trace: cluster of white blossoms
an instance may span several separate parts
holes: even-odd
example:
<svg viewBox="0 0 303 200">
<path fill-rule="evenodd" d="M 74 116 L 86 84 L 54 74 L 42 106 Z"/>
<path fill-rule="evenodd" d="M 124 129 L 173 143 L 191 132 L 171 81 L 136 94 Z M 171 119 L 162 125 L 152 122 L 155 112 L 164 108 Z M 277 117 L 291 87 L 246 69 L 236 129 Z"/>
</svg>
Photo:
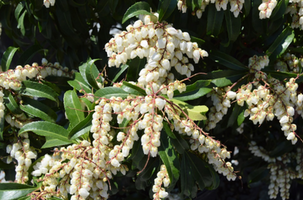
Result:
<svg viewBox="0 0 303 200">
<path fill-rule="evenodd" d="M 25 133 L 19 137 L 18 141 L 14 143 L 11 145 L 7 145 L 6 150 L 6 151 L 9 155 L 6 160 L 7 164 L 13 161 L 14 158 L 17 162 L 17 164 L 15 168 L 16 173 L 15 178 L 15 182 L 20 183 L 25 183 L 29 180 L 28 175 L 28 170 L 32 163 L 32 159 L 36 159 L 37 155 L 37 152 L 30 145 L 30 140 L 28 139 L 28 135 L 29 134 Z"/>
<path fill-rule="evenodd" d="M 275 0 L 262 0 L 262 4 L 259 5 L 258 10 L 260 11 L 259 14 L 259 18 L 261 19 L 270 18 L 271 15 L 273 10 L 276 6 L 277 5 L 277 1 Z"/>
<path fill-rule="evenodd" d="M 170 183 L 170 181 L 167 170 L 165 166 L 166 165 L 161 165 L 160 170 L 157 174 L 157 178 L 155 178 L 154 183 L 152 190 L 154 194 L 153 197 L 154 200 L 159 200 L 167 197 L 168 195 L 168 194 L 162 186 L 162 183 L 164 187 L 168 187 Z"/>
<path fill-rule="evenodd" d="M 43 0 L 43 3 L 46 8 L 49 8 L 50 6 L 54 6 L 55 2 L 55 0 Z"/>
<path fill-rule="evenodd" d="M 194 69 L 193 65 L 189 62 L 189 58 L 193 59 L 195 63 L 199 62 L 200 57 L 206 57 L 209 55 L 206 51 L 199 48 L 197 43 L 191 41 L 190 35 L 186 32 L 183 32 L 172 27 L 172 25 L 165 23 L 156 23 L 152 22 L 150 16 L 148 15 L 142 17 L 142 20 L 138 20 L 132 25 L 127 26 L 127 30 L 115 35 L 105 46 L 105 49 L 109 58 L 108 63 L 109 67 L 114 66 L 118 67 L 122 64 L 126 63 L 128 59 L 133 59 L 137 57 L 141 59 L 146 58 L 147 62 L 143 69 L 139 73 L 138 85 L 144 88 L 152 83 L 157 84 L 159 88 L 165 87 L 166 89 L 168 83 L 172 83 L 174 80 L 174 74 L 170 72 L 173 68 L 182 75 L 189 77 Z M 161 90 L 161 92 L 165 92 L 167 90 Z"/>
<path fill-rule="evenodd" d="M 290 0 L 287 9 L 286 13 L 289 13 L 292 18 L 291 28 L 300 28 L 302 31 L 303 27 L 303 1 L 299 0 Z"/>
<path fill-rule="evenodd" d="M 120 165 L 119 167 L 115 167 L 110 163 L 109 152 L 114 148 L 103 144 L 105 142 L 100 135 L 98 138 L 93 141 L 93 147 L 89 141 L 84 140 L 77 144 L 71 145 L 65 148 L 55 149 L 55 153 L 51 156 L 46 154 L 43 159 L 34 166 L 33 176 L 41 177 L 37 182 L 42 182 L 42 186 L 39 191 L 36 191 L 31 194 L 34 199 L 42 199 L 49 198 L 53 196 L 66 198 L 70 195 L 70 200 L 97 199 L 108 199 L 108 191 L 111 186 L 109 180 L 120 171 L 124 176 L 127 169 L 126 165 Z"/>
<path fill-rule="evenodd" d="M 302 152 L 303 154 L 303 148 L 297 148 L 297 153 L 287 153 L 281 156 L 274 158 L 269 156 L 269 153 L 262 147 L 257 146 L 256 142 L 252 141 L 250 144 L 249 150 L 256 156 L 261 158 L 268 163 L 269 163 L 267 167 L 270 171 L 270 183 L 268 189 L 268 194 L 271 199 L 276 199 L 279 193 L 283 200 L 289 199 L 289 191 L 291 184 L 291 180 L 296 179 L 303 179 L 302 167 L 303 167 L 302 163 L 303 159 Z M 292 162 L 292 160 L 296 160 L 297 165 L 295 169 L 291 168 L 288 164 Z"/>
<path fill-rule="evenodd" d="M 201 6 L 197 9 L 195 11 L 196 16 L 200 19 L 201 18 L 203 13 L 205 10 L 205 9 L 210 3 L 215 4 L 217 11 L 223 10 L 227 10 L 227 6 L 229 2 L 230 4 L 230 12 L 232 12 L 236 18 L 238 16 L 242 9 L 243 8 L 244 0 L 221 0 L 223 1 L 217 0 L 207 0 L 201 2 Z M 178 10 L 183 11 L 181 12 L 186 13 L 187 9 L 186 0 L 179 0 L 177 4 Z"/>
<path fill-rule="evenodd" d="M 231 107 L 231 101 L 235 99 L 237 94 L 236 93 L 236 92 L 229 90 L 229 87 L 222 88 L 214 87 L 212 92 L 207 94 L 208 97 L 211 97 L 214 107 L 210 108 L 210 111 L 208 115 L 209 116 L 207 120 L 206 130 L 210 130 L 216 127 L 216 124 L 220 121 L 221 121 L 224 115 L 227 114 L 228 108 Z M 225 98 L 222 97 L 225 96 Z"/>
<path fill-rule="evenodd" d="M 303 58 L 299 58 L 295 55 L 293 54 L 287 53 L 282 57 L 281 57 L 275 65 L 275 69 L 279 71 L 285 72 L 289 72 L 298 73 L 300 72 L 300 67 L 302 67 L 303 65 Z"/>
<path fill-rule="evenodd" d="M 302 107 L 303 94 L 297 94 L 298 85 L 295 78 L 290 78 L 285 84 L 277 79 L 267 76 L 267 74 L 261 71 L 264 67 L 268 65 L 269 61 L 267 56 L 263 57 L 252 56 L 249 60 L 249 65 L 250 73 L 254 76 L 254 80 L 250 83 L 243 85 L 235 92 L 231 91 L 229 87 L 221 89 L 219 88 L 214 88 L 214 92 L 210 93 L 212 101 L 215 106 L 210 109 L 209 117 L 207 127 L 207 129 L 215 128 L 216 123 L 218 123 L 227 112 L 227 110 L 230 106 L 230 101 L 236 98 L 237 104 L 243 107 L 245 102 L 248 107 L 244 113 L 244 117 L 248 117 L 255 124 L 262 124 L 265 120 L 271 121 L 276 117 L 279 121 L 281 125 L 281 129 L 284 133 L 285 137 L 294 144 L 297 142 L 297 136 L 296 132 L 297 126 L 292 122 L 296 111 L 303 116 Z"/>
</svg>

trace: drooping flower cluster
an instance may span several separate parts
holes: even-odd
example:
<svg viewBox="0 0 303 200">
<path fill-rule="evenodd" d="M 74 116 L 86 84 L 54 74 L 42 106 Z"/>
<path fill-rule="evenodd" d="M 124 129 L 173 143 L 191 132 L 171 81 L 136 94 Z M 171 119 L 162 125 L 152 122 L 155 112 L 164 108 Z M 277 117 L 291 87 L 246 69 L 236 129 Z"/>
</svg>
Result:
<svg viewBox="0 0 303 200">
<path fill-rule="evenodd" d="M 286 72 L 300 73 L 300 67 L 302 67 L 303 65 L 303 58 L 299 58 L 295 55 L 294 54 L 286 53 L 283 57 L 279 59 L 277 63 L 275 65 L 275 69 L 279 71 Z"/>
<path fill-rule="evenodd" d="M 248 117 L 255 124 L 259 123 L 260 125 L 265 121 L 263 120 L 271 121 L 276 117 L 279 121 L 281 125 L 281 129 L 284 133 L 285 137 L 294 144 L 297 143 L 296 124 L 293 124 L 293 118 L 295 114 L 295 109 L 300 115 L 302 112 L 302 94 L 297 94 L 298 85 L 295 78 L 292 78 L 284 84 L 280 81 L 272 77 L 268 77 L 267 74 L 261 71 L 264 67 L 268 65 L 269 61 L 267 57 L 257 57 L 255 56 L 249 59 L 249 65 L 250 73 L 254 75 L 254 80 L 250 83 L 243 85 L 235 92 L 231 91 L 228 87 L 224 90 L 216 88 L 212 94 L 211 92 L 211 97 L 215 106 L 210 109 L 209 119 L 207 127 L 209 129 L 214 128 L 216 123 L 220 121 L 225 113 L 227 113 L 227 108 L 230 107 L 230 100 L 236 99 L 238 105 L 243 106 L 245 102 L 248 106 L 244 113 L 244 117 Z"/>
<path fill-rule="evenodd" d="M 103 144 L 100 138 L 93 141 L 94 146 L 89 142 L 85 140 L 78 144 L 71 145 L 65 148 L 55 149 L 55 153 L 51 156 L 46 154 L 43 159 L 34 166 L 33 176 L 42 177 L 37 181 L 41 181 L 43 186 L 40 191 L 32 193 L 32 198 L 40 199 L 49 198 L 52 196 L 62 197 L 66 198 L 71 194 L 71 200 L 80 199 L 107 199 L 109 187 L 110 187 L 109 180 L 120 171 L 124 176 L 127 169 L 124 165 L 117 167 L 112 166 L 109 161 L 109 151 L 112 148 Z"/>
<path fill-rule="evenodd" d="M 55 2 L 55 0 L 43 0 L 43 3 L 46 8 L 49 8 L 50 6 L 54 6 Z"/>
<path fill-rule="evenodd" d="M 190 138 L 191 149 L 207 156 L 206 161 L 213 166 L 215 170 L 224 175 L 230 180 L 235 180 L 236 176 L 230 162 L 224 161 L 231 155 L 220 142 L 211 137 L 195 124 L 179 106 L 169 99 L 173 98 L 174 91 L 177 90 L 181 93 L 186 89 L 186 85 L 180 81 L 174 79 L 174 75 L 170 71 L 173 66 L 180 75 L 190 76 L 194 66 L 188 62 L 190 57 L 197 63 L 200 57 L 207 56 L 207 52 L 198 48 L 197 44 L 190 42 L 190 37 L 188 33 L 182 32 L 165 23 L 154 23 L 150 21 L 150 15 L 143 18 L 144 23 L 140 20 L 136 21 L 133 26 L 128 26 L 127 30 L 115 36 L 105 47 L 109 57 L 109 66 L 118 66 L 128 60 L 136 57 L 147 58 L 147 63 L 140 73 L 137 83 L 129 82 L 134 87 L 144 89 L 146 95 L 134 95 L 130 94 L 126 97 L 113 96 L 109 98 L 86 95 L 82 98 L 97 99 L 92 118 L 92 125 L 90 131 L 92 135 L 92 142 L 84 140 L 79 144 L 74 144 L 56 151 L 55 155 L 47 156 L 34 167 L 33 176 L 39 177 L 43 185 L 42 189 L 32 194 L 38 199 L 54 196 L 63 196 L 72 195 L 72 199 L 107 199 L 109 186 L 106 182 L 119 172 L 123 174 L 128 170 L 124 163 L 133 148 L 134 143 L 140 143 L 143 152 L 148 158 L 158 156 L 158 148 L 161 144 L 160 139 L 161 134 L 167 134 L 163 130 L 164 123 L 171 124 L 171 130 Z M 165 165 L 162 165 L 153 185 L 154 199 L 164 198 L 169 194 L 163 189 L 171 183 Z M 116 83 L 114 87 L 122 87 L 123 83 Z M 168 98 L 164 98 L 161 94 L 166 94 Z"/>
<path fill-rule="evenodd" d="M 17 161 L 17 165 L 15 169 L 16 173 L 15 178 L 15 182 L 20 183 L 25 183 L 29 180 L 28 175 L 28 170 L 32 163 L 32 159 L 36 159 L 37 155 L 37 153 L 30 145 L 30 140 L 28 139 L 28 135 L 29 134 L 25 133 L 20 136 L 20 138 L 17 142 L 12 145 L 8 145 L 7 144 L 6 151 L 9 155 L 9 156 L 6 161 L 9 163 L 14 159 Z"/>
<path fill-rule="evenodd" d="M 276 199 L 279 193 L 283 200 L 289 199 L 289 191 L 291 184 L 291 180 L 298 178 L 299 179 L 303 179 L 302 168 L 302 162 L 303 158 L 302 154 L 303 150 L 302 148 L 297 148 L 296 154 L 292 153 L 287 153 L 281 156 L 274 158 L 269 156 L 269 154 L 263 147 L 257 146 L 256 142 L 252 141 L 250 144 L 249 150 L 256 156 L 261 158 L 268 163 L 267 167 L 270 171 L 270 183 L 268 189 L 268 194 L 271 199 Z M 292 160 L 296 160 L 297 164 L 296 169 L 291 168 L 288 164 L 292 162 Z"/>
<path fill-rule="evenodd" d="M 262 4 L 260 4 L 259 8 L 258 6 L 259 14 L 259 18 L 261 19 L 270 18 L 271 15 L 273 10 L 276 6 L 277 5 L 277 1 L 275 0 L 262 0 Z"/>
<path fill-rule="evenodd" d="M 237 18 L 243 7 L 244 1 L 245 0 L 221 0 L 223 1 L 215 0 L 208 0 L 206 1 L 202 1 L 201 3 L 201 7 L 195 10 L 195 12 L 196 16 L 200 19 L 201 18 L 203 13 L 205 10 L 205 9 L 210 3 L 215 4 L 217 11 L 223 10 L 227 10 L 228 1 L 230 4 L 230 10 L 234 15 Z M 186 0 L 179 0 L 177 4 L 178 10 L 182 11 L 184 14 L 187 10 Z"/>
<path fill-rule="evenodd" d="M 300 28 L 302 31 L 303 27 L 303 4 L 301 0 L 290 0 L 289 3 L 288 7 L 286 12 L 289 13 L 292 18 L 291 28 Z"/>
</svg>

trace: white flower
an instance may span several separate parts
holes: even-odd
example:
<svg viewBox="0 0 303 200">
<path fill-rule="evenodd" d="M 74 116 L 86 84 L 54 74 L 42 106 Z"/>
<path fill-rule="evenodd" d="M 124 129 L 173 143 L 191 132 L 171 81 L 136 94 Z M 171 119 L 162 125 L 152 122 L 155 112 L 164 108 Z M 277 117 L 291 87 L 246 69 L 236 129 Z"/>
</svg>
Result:
<svg viewBox="0 0 303 200">
<path fill-rule="evenodd" d="M 79 190 L 79 195 L 85 199 L 86 198 L 89 196 L 89 192 L 86 190 L 88 189 L 82 188 Z"/>
<path fill-rule="evenodd" d="M 280 120 L 279 122 L 282 124 L 287 123 L 289 121 L 289 117 L 287 116 L 283 116 Z"/>
<path fill-rule="evenodd" d="M 162 110 L 164 107 L 166 103 L 166 101 L 160 98 L 157 98 L 155 101 L 155 103 L 159 110 Z"/>
</svg>

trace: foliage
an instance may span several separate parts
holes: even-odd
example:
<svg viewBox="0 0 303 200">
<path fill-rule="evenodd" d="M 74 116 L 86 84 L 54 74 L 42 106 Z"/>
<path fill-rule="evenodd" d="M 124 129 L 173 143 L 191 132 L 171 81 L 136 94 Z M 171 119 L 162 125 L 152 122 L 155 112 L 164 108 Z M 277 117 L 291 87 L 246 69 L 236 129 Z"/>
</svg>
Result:
<svg viewBox="0 0 303 200">
<path fill-rule="evenodd" d="M 0 196 L 12 199 L 104 199 L 112 198 L 145 199 L 163 199 L 178 193 L 180 198 L 195 198 L 199 192 L 203 194 L 213 190 L 224 191 L 240 182 L 253 189 L 258 184 L 267 185 L 266 190 L 269 198 L 296 199 L 303 177 L 302 119 L 303 115 L 302 72 L 303 61 L 302 54 L 303 5 L 299 1 L 275 0 L 208 1 L 192 0 L 127 1 L 111 0 L 40 0 L 8 1 L 4 0 L 0 2 L 2 31 L 1 40 L 4 50 L 1 60 L 0 87 L 0 168 L 6 177 L 0 177 Z M 260 200 L 262 191 L 250 195 Z M 226 199 L 229 194 L 224 192 L 216 196 Z"/>
</svg>

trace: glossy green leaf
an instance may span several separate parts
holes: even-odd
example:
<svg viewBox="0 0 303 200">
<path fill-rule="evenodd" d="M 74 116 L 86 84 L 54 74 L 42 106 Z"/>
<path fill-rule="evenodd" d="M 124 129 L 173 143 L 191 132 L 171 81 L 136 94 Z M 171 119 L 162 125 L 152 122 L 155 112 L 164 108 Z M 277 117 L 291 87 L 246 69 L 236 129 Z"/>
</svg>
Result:
<svg viewBox="0 0 303 200">
<path fill-rule="evenodd" d="M 155 170 L 159 167 L 159 159 L 157 158 L 150 158 L 148 164 L 144 170 L 139 174 L 137 180 L 136 178 L 135 186 L 136 184 L 136 189 L 140 190 L 145 188 L 150 185 L 150 181 L 152 176 L 153 178 L 154 173 L 158 171 Z M 144 166 L 147 160 L 146 159 L 142 159 L 141 161 L 143 165 Z"/>
<path fill-rule="evenodd" d="M 186 87 L 186 91 L 181 93 L 180 94 L 177 90 L 174 95 L 174 99 L 180 100 L 181 101 L 185 101 L 197 99 L 203 96 L 212 91 L 212 88 L 207 88 L 206 86 L 210 85 L 211 81 L 209 80 L 199 80 L 194 83 Z"/>
<path fill-rule="evenodd" d="M 90 60 L 87 64 L 85 70 L 85 75 L 88 82 L 91 86 L 97 90 L 98 88 L 99 90 L 99 87 L 97 83 L 97 81 L 101 82 L 101 79 L 99 77 L 99 73 L 100 73 L 95 64 L 94 63 L 99 59 L 93 59 L 95 60 Z"/>
<path fill-rule="evenodd" d="M 251 20 L 252 18 L 252 20 L 251 24 L 254 30 L 260 35 L 264 34 L 265 30 L 265 26 L 267 26 L 267 20 L 265 19 L 260 19 L 259 16 L 260 11 L 258 9 L 259 6 L 262 2 L 262 0 L 253 0 L 251 11 L 252 15 Z"/>
<path fill-rule="evenodd" d="M 176 139 L 176 136 L 175 135 L 169 126 L 170 125 L 166 122 L 163 122 L 163 129 L 164 127 L 163 131 L 164 129 L 165 133 L 166 134 L 171 138 Z"/>
<path fill-rule="evenodd" d="M 225 12 L 225 19 L 227 32 L 228 34 L 229 42 L 233 42 L 237 39 L 241 32 L 241 17 L 234 17 L 233 13 L 231 12 Z M 230 7 L 229 5 L 228 7 Z"/>
<path fill-rule="evenodd" d="M 242 110 L 242 111 L 238 116 L 237 121 L 237 125 L 240 126 L 243 122 L 245 118 L 244 115 L 244 110 Z"/>
<path fill-rule="evenodd" d="M 230 55 L 224 53 L 220 51 L 215 50 L 211 52 L 209 58 L 222 65 L 230 69 L 235 70 L 248 70 L 248 68 L 243 64 L 236 59 L 234 58 Z"/>
<path fill-rule="evenodd" d="M 189 145 L 188 143 L 180 134 L 176 133 L 175 135 L 176 139 L 172 138 L 171 137 L 171 142 L 172 144 L 178 152 L 179 154 L 183 154 L 185 151 L 189 149 Z"/>
<path fill-rule="evenodd" d="M 206 118 L 202 113 L 206 113 L 208 111 L 208 107 L 203 105 L 193 106 L 186 103 L 182 101 L 180 101 L 176 99 L 171 99 L 172 102 L 182 108 L 187 114 L 189 118 L 195 121 L 198 120 L 205 120 Z"/>
<path fill-rule="evenodd" d="M 130 94 L 128 93 L 122 89 L 121 88 L 113 87 L 104 87 L 106 88 L 99 89 L 99 90 L 95 92 L 95 98 L 97 99 L 101 97 L 105 98 L 118 97 L 125 98 Z"/>
<path fill-rule="evenodd" d="M 76 74 L 75 72 L 75 76 L 74 80 L 68 81 L 68 84 L 74 88 L 79 91 L 82 90 L 83 90 L 87 93 L 91 93 L 92 91 L 91 87 L 86 82 L 83 78 L 81 74 L 77 72 Z"/>
<path fill-rule="evenodd" d="M 125 64 L 124 64 L 120 67 L 120 71 L 117 73 L 112 81 L 112 83 L 115 83 L 118 79 L 123 73 L 124 72 L 128 69 L 129 65 Z"/>
<path fill-rule="evenodd" d="M 266 53 L 269 57 L 270 60 L 274 60 L 278 57 L 285 52 L 288 47 L 292 42 L 295 36 L 294 31 L 292 28 L 288 27 L 286 27 L 283 31 L 276 39 L 266 52 Z"/>
<path fill-rule="evenodd" d="M 0 117 L 0 141 L 3 141 L 4 140 L 3 136 L 4 130 L 4 126 L 5 120 L 3 116 L 1 119 Z"/>
<path fill-rule="evenodd" d="M 14 16 L 15 14 L 15 18 L 17 21 L 22 12 L 25 7 L 24 6 L 23 2 L 22 2 L 18 3 L 18 4 L 15 9 Z"/>
<path fill-rule="evenodd" d="M 165 165 L 170 179 L 170 183 L 169 188 L 174 188 L 174 187 L 176 183 L 179 179 L 180 174 L 179 170 L 180 166 L 178 157 L 170 141 L 170 138 L 166 136 L 168 135 L 162 134 L 161 135 L 161 145 L 159 148 L 159 149 L 158 153 L 162 161 Z"/>
<path fill-rule="evenodd" d="M 26 13 L 27 15 L 27 10 L 24 10 L 22 14 L 21 15 L 18 20 L 18 24 L 17 28 L 20 29 L 22 35 L 24 36 L 25 34 L 25 25 L 24 20 Z"/>
<path fill-rule="evenodd" d="M 180 175 L 181 187 L 181 193 L 186 196 L 191 196 L 191 192 L 193 187 L 196 187 L 194 180 L 194 176 L 192 170 L 191 171 L 191 166 L 189 165 L 187 155 L 183 155 L 181 161 Z M 204 188 L 199 188 L 202 189 Z"/>
<path fill-rule="evenodd" d="M 212 84 L 213 83 L 218 87 L 224 87 L 232 84 L 232 83 L 229 79 L 225 78 L 220 78 L 212 80 Z"/>
<path fill-rule="evenodd" d="M 244 9 L 244 12 L 245 16 L 248 16 L 250 12 L 251 8 L 251 4 L 252 4 L 251 0 L 245 0 L 244 3 L 244 7 L 243 5 Z"/>
<path fill-rule="evenodd" d="M 55 122 L 57 118 L 57 116 L 56 112 L 46 105 L 42 103 L 41 102 L 27 97 L 23 97 L 23 103 L 24 104 L 20 105 L 21 110 L 29 114 L 30 115 L 37 117 L 43 120 L 51 122 Z"/>
<path fill-rule="evenodd" d="M 73 127 L 70 131 L 68 135 L 68 137 L 72 140 L 73 140 L 81 136 L 90 131 L 91 126 L 92 122 L 91 123 L 92 119 L 93 112 L 91 112 L 88 116 Z"/>
<path fill-rule="evenodd" d="M 162 21 L 167 19 L 172 13 L 175 9 L 177 5 L 178 1 L 179 0 L 160 0 L 158 5 L 159 5 L 158 9 L 159 17 L 159 22 L 163 22 Z"/>
<path fill-rule="evenodd" d="M 48 148 L 56 146 L 64 145 L 72 143 L 72 141 L 68 139 L 68 131 L 61 126 L 58 125 L 50 122 L 44 121 L 38 121 L 36 122 L 32 122 L 25 125 L 21 128 L 18 134 L 20 135 L 21 134 L 25 132 L 31 131 L 38 135 L 47 137 L 46 138 L 46 142 L 43 146 L 42 148 Z"/>
<path fill-rule="evenodd" d="M 10 46 L 12 47 L 8 47 L 4 53 L 1 60 L 1 68 L 3 72 L 7 71 L 10 67 L 12 60 L 16 52 L 19 48 L 18 47 L 14 47 Z"/>
<path fill-rule="evenodd" d="M 35 97 L 46 98 L 55 101 L 57 101 L 58 95 L 52 88 L 44 84 L 27 80 L 25 81 L 23 81 L 22 87 L 20 91 L 20 94 L 23 95 Z"/>
<path fill-rule="evenodd" d="M 188 163 L 189 164 L 193 174 L 194 178 L 197 182 L 199 186 L 199 189 L 208 188 L 214 189 L 218 187 L 219 185 L 219 178 L 217 173 L 213 173 L 210 165 L 195 155 L 191 153 L 187 152 L 185 152 L 184 157 L 187 159 Z"/>
<path fill-rule="evenodd" d="M 214 4 L 210 4 L 209 6 L 208 4 L 208 10 L 207 23 L 206 27 L 207 33 L 208 35 L 212 35 L 216 36 L 220 33 L 223 21 L 224 15 L 224 11 L 217 11 Z"/>
<path fill-rule="evenodd" d="M 22 112 L 14 98 L 10 92 L 8 95 L 9 96 L 4 96 L 3 98 L 5 106 L 14 114 L 21 114 Z"/>
<path fill-rule="evenodd" d="M 127 81 L 137 81 L 137 80 L 139 77 L 140 70 L 143 69 L 146 63 L 146 59 L 145 58 L 141 59 L 138 57 L 137 57 L 133 59 L 128 62 L 129 67 L 127 73 L 126 77 Z"/>
<path fill-rule="evenodd" d="M 124 15 L 122 19 L 122 24 L 126 22 L 129 19 L 135 16 L 142 15 L 150 15 L 153 22 L 157 22 L 157 17 L 151 13 L 150 12 L 150 5 L 146 2 L 141 1 L 134 4 L 130 7 L 127 10 Z"/>
<path fill-rule="evenodd" d="M 66 116 L 69 121 L 71 127 L 73 127 L 85 118 L 84 113 L 83 109 L 82 111 L 82 106 L 78 96 L 74 90 L 70 90 L 66 92 L 65 91 L 63 102 L 64 100 L 64 105 Z"/>
<path fill-rule="evenodd" d="M 0 183 L 0 199 L 7 200 L 14 200 L 22 197 L 25 196 L 35 190 L 36 188 L 32 186 L 23 184 L 13 183 Z"/>
<path fill-rule="evenodd" d="M 229 127 L 233 125 L 237 122 L 238 122 L 238 118 L 240 114 L 243 110 L 242 106 L 241 108 L 236 102 L 235 104 L 231 114 L 228 119 L 228 122 L 227 127 Z"/>
<path fill-rule="evenodd" d="M 145 90 L 133 84 L 129 83 L 125 81 L 123 81 L 123 83 L 121 87 L 122 89 L 130 94 L 139 95 L 146 95 L 146 94 Z"/>
</svg>

